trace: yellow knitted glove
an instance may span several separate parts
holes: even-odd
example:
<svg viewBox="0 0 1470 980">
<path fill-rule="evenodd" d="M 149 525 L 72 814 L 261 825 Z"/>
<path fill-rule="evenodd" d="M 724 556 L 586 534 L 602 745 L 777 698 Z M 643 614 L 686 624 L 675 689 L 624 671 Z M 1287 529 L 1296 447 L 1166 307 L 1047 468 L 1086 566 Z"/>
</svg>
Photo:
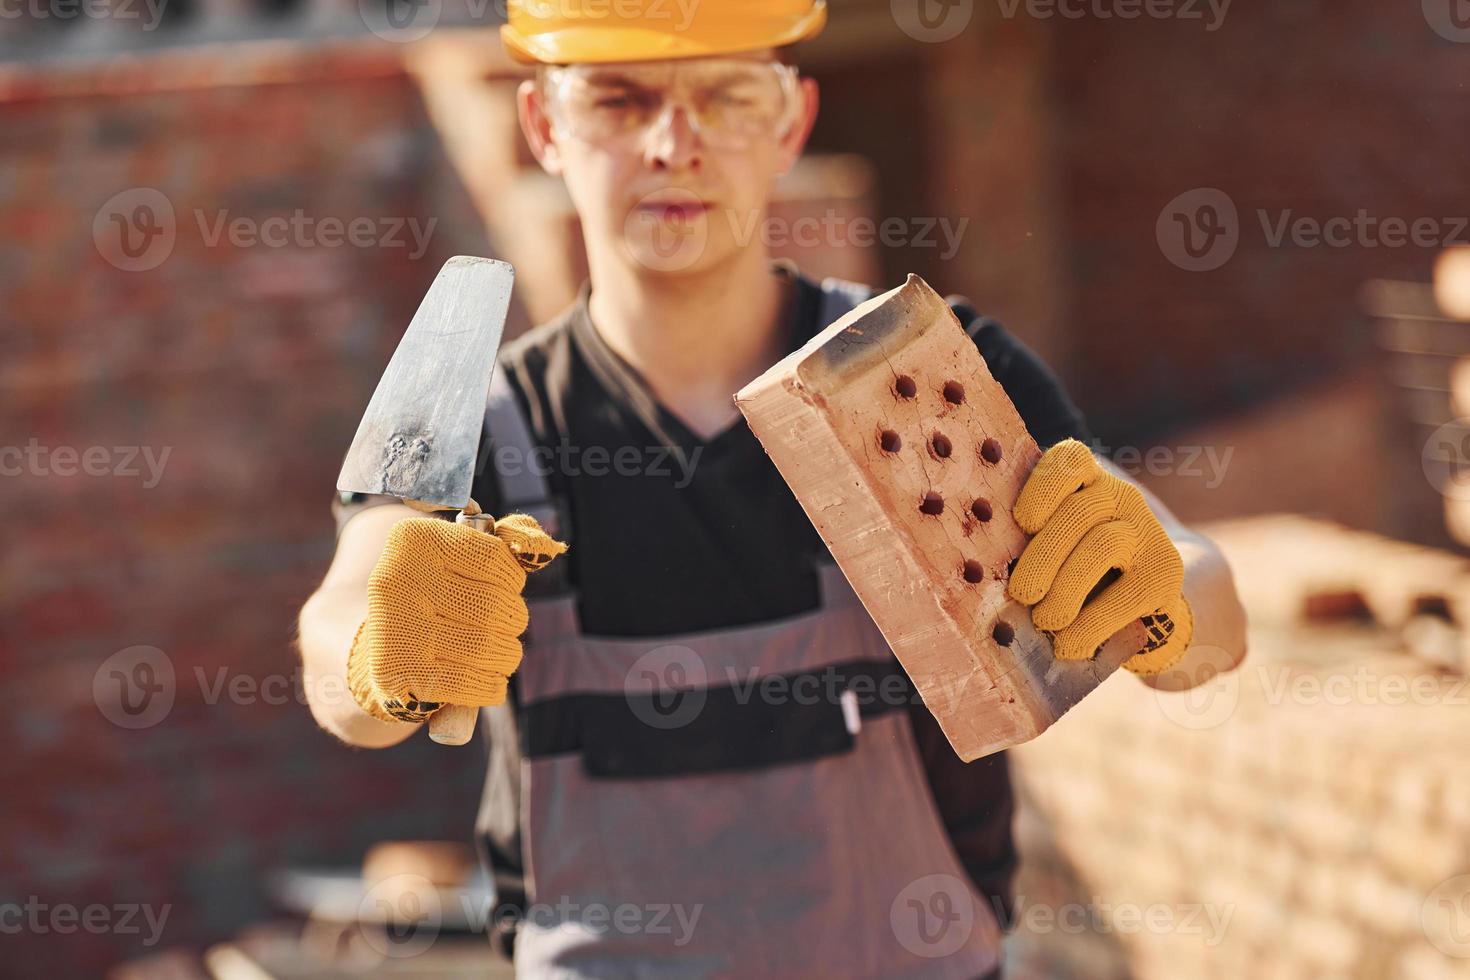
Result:
<svg viewBox="0 0 1470 980">
<path fill-rule="evenodd" d="M 1032 608 L 1032 621 L 1039 630 L 1054 634 L 1054 653 L 1060 660 L 1090 659 L 1109 637 L 1135 619 L 1143 619 L 1152 638 L 1142 651 L 1123 664 L 1135 673 L 1154 674 L 1170 668 L 1188 647 L 1192 633 L 1193 616 L 1182 594 L 1183 561 L 1138 488 L 1103 469 L 1085 444 L 1068 439 L 1045 452 L 1024 486 L 1012 513 L 1024 531 L 1034 536 L 1016 563 L 1008 585 L 1009 595 Z M 1122 574 L 1092 595 L 1111 569 Z"/>
<path fill-rule="evenodd" d="M 353 642 L 347 664 L 348 686 L 359 706 L 381 720 L 423 721 L 444 704 L 478 707 L 501 704 L 505 700 L 508 677 L 517 669 L 523 652 L 519 638 L 528 624 L 528 610 L 521 594 L 528 571 L 543 567 L 567 548 L 547 535 L 532 517 L 517 514 L 496 521 L 494 534 L 438 519 L 407 519 L 395 524 L 368 582 L 369 611 Z"/>
</svg>

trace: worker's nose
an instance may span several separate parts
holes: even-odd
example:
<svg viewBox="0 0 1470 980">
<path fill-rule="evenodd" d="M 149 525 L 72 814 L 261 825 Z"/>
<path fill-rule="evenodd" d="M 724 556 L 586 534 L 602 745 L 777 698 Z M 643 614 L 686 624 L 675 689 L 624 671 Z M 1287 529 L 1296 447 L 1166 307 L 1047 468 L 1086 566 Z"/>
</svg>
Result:
<svg viewBox="0 0 1470 980">
<path fill-rule="evenodd" d="M 677 171 L 698 169 L 701 161 L 701 139 L 687 110 L 673 102 L 669 102 L 650 127 L 645 139 L 645 161 L 651 168 Z"/>
</svg>

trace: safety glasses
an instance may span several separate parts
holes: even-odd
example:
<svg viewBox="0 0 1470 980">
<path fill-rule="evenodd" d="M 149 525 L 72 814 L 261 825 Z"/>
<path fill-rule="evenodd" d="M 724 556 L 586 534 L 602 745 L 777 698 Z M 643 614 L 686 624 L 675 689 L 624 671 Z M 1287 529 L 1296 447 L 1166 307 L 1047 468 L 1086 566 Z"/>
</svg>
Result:
<svg viewBox="0 0 1470 980">
<path fill-rule="evenodd" d="M 543 76 L 543 91 L 550 119 L 562 135 L 597 145 L 637 144 L 652 130 L 672 124 L 676 109 L 682 109 L 692 128 L 706 146 L 727 149 L 745 149 L 755 138 L 781 136 L 794 119 L 799 103 L 798 72 L 786 64 L 731 58 L 647 63 L 561 66 L 548 69 Z"/>
</svg>

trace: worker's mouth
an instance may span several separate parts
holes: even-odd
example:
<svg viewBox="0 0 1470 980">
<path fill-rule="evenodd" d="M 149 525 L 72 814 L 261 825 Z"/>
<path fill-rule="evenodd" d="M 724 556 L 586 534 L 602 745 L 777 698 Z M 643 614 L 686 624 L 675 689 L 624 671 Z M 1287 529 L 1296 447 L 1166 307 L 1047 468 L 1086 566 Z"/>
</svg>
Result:
<svg viewBox="0 0 1470 980">
<path fill-rule="evenodd" d="M 639 213 L 650 215 L 661 221 L 673 223 L 689 221 L 710 211 L 713 206 L 707 202 L 691 199 L 681 199 L 662 201 L 642 201 L 638 206 Z"/>
</svg>

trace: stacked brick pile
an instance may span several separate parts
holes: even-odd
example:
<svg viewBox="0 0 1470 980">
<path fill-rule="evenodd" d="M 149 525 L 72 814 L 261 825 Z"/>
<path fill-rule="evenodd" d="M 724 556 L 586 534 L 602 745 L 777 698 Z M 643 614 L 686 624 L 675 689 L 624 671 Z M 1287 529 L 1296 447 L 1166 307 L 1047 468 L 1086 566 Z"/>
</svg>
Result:
<svg viewBox="0 0 1470 980">
<path fill-rule="evenodd" d="M 1240 669 L 1188 693 L 1157 693 L 1130 677 L 1115 677 L 1051 731 L 1014 753 L 1025 804 L 1018 824 L 1025 858 L 1017 931 L 1010 941 L 1016 976 L 1138 977 L 1433 978 L 1470 976 L 1470 743 L 1470 680 L 1461 671 L 1411 655 L 1400 632 L 1376 618 L 1370 606 L 1341 606 L 1347 619 L 1325 619 L 1320 605 L 1283 603 L 1303 574 L 1284 559 L 1336 538 L 1336 563 L 1355 550 L 1397 553 L 1389 543 L 1298 520 L 1265 519 L 1222 526 L 1213 533 L 1247 583 L 1241 590 L 1254 616 L 1249 657 Z M 1058 908 L 1082 906 L 1057 920 L 1086 923 L 1069 934 L 1027 906 Z M 1452 557 L 1419 551 L 1418 560 L 1450 567 Z"/>
</svg>

